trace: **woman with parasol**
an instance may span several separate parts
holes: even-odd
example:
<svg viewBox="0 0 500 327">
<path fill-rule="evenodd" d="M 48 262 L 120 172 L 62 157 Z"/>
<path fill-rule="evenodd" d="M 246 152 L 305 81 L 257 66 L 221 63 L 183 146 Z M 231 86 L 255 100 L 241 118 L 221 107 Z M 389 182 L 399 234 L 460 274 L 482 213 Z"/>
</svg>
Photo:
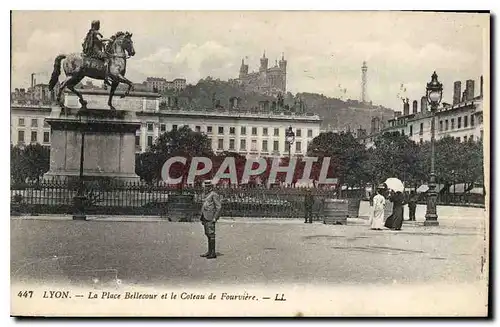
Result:
<svg viewBox="0 0 500 327">
<path fill-rule="evenodd" d="M 390 201 L 393 202 L 393 211 L 391 215 L 387 219 L 384 226 L 392 230 L 401 230 L 404 218 L 403 215 L 404 211 L 403 207 L 405 202 L 404 201 L 404 194 L 403 196 L 404 187 L 403 183 L 399 179 L 395 178 L 388 178 L 385 183 L 390 191 L 389 198 Z"/>
</svg>

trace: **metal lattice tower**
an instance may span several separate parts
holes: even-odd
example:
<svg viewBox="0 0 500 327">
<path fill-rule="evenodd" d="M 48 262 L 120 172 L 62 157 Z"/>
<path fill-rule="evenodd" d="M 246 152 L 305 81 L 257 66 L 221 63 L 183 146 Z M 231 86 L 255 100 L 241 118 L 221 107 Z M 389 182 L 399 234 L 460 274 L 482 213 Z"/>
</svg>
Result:
<svg viewBox="0 0 500 327">
<path fill-rule="evenodd" d="M 367 101 L 367 70 L 368 68 L 366 64 L 366 61 L 364 61 L 362 66 L 361 69 L 362 73 L 361 92 L 361 102 L 364 103 Z"/>
</svg>

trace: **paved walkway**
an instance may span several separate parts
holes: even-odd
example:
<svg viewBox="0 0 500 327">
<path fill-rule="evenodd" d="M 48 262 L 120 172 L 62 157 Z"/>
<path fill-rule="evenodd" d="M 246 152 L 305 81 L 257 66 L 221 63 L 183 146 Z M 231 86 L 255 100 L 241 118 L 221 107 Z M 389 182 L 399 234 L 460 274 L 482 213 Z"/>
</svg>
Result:
<svg viewBox="0 0 500 327">
<path fill-rule="evenodd" d="M 24 219 L 11 219 L 11 266 L 13 278 L 41 279 L 45 281 L 64 279 L 78 282 L 92 280 L 93 273 L 117 276 L 126 284 L 187 283 L 278 283 L 283 282 L 312 283 L 403 283 L 437 281 L 473 282 L 480 278 L 486 243 L 483 231 L 478 227 L 427 227 L 406 225 L 398 232 L 388 230 L 372 231 L 365 225 L 325 225 L 321 223 L 308 224 L 293 222 L 286 223 L 273 221 L 258 224 L 240 220 L 222 220 L 217 226 L 217 249 L 221 257 L 214 261 L 204 259 L 197 256 L 206 250 L 206 242 L 201 224 L 193 223 L 167 222 L 145 223 L 135 221 L 119 224 L 106 219 L 91 221 Z"/>
<path fill-rule="evenodd" d="M 332 306 L 331 310 L 366 312 L 364 308 L 376 315 L 388 299 L 397 299 L 398 309 L 392 303 L 393 314 L 420 314 L 416 305 L 426 304 L 429 313 L 437 307 L 449 307 L 445 313 L 476 312 L 486 304 L 487 242 L 485 235 L 485 221 L 481 211 L 461 211 L 461 216 L 453 209 L 440 212 L 440 227 L 427 227 L 422 225 L 422 218 L 416 223 L 405 223 L 401 231 L 374 231 L 369 229 L 365 219 L 348 219 L 348 225 L 303 224 L 302 219 L 222 218 L 217 226 L 217 260 L 202 259 L 199 254 L 206 251 L 206 240 L 200 223 L 169 222 L 157 217 L 89 217 L 89 221 L 72 221 L 70 216 L 12 217 L 11 222 L 11 283 L 33 282 L 39 285 L 67 285 L 128 290 L 132 287 L 148 287 L 152 289 L 189 289 L 221 287 L 226 290 L 249 291 L 256 287 L 284 292 L 289 296 L 299 287 L 309 290 L 314 286 L 319 290 L 336 290 L 339 306 Z M 301 303 L 300 309 L 315 313 L 315 303 Z M 451 301 L 461 299 L 461 305 L 452 305 Z"/>
<path fill-rule="evenodd" d="M 218 223 L 229 223 L 266 224 L 304 224 L 304 220 L 300 218 L 278 218 L 274 217 L 270 218 L 264 217 L 221 217 Z M 94 221 L 98 222 L 102 221 L 113 222 L 160 222 L 171 223 L 167 218 L 163 218 L 156 216 L 119 216 L 97 215 L 88 215 L 86 219 L 88 221 Z M 72 215 L 23 215 L 12 217 L 12 219 L 35 220 L 47 220 L 62 221 L 73 220 Z M 368 225 L 368 217 L 361 217 L 359 218 L 347 218 L 347 225 Z M 403 225 L 414 226 L 423 226 L 424 222 L 422 221 L 411 222 L 406 220 Z M 323 221 L 314 221 L 313 224 L 323 224 Z"/>
<path fill-rule="evenodd" d="M 466 207 L 437 206 L 438 220 L 441 227 L 456 228 L 464 228 L 485 229 L 487 220 L 486 210 L 482 208 Z M 262 223 L 285 224 L 303 224 L 303 220 L 299 218 L 278 218 L 256 217 L 222 217 L 220 223 Z M 123 216 L 101 215 L 91 215 L 87 216 L 87 221 L 101 221 L 142 222 L 169 222 L 167 218 L 162 218 L 158 216 Z M 348 218 L 348 225 L 353 225 L 358 226 L 367 225 L 371 209 L 368 202 L 362 202 L 360 207 L 359 218 Z M 58 220 L 72 220 L 72 215 L 42 215 L 34 216 L 24 215 L 26 216 L 14 217 L 12 219 Z M 416 212 L 417 222 L 404 221 L 404 226 L 423 226 L 425 219 L 425 213 L 426 207 L 423 205 L 418 205 Z M 408 211 L 405 207 L 405 218 L 408 219 Z M 315 224 L 322 224 L 322 221 L 315 221 Z"/>
<path fill-rule="evenodd" d="M 437 206 L 437 213 L 440 219 L 448 220 L 453 219 L 483 218 L 486 214 L 486 209 L 478 207 L 443 206 Z M 359 218 L 367 220 L 371 213 L 372 208 L 367 200 L 360 203 Z M 424 221 L 425 219 L 426 205 L 417 205 L 416 212 L 417 221 Z M 52 219 L 68 219 L 69 215 L 39 215 L 45 219 L 49 217 Z M 125 216 L 114 216 L 94 215 L 90 217 L 102 219 L 100 218 L 108 217 L 118 221 L 124 217 L 129 218 Z M 165 220 L 164 218 L 160 218 L 157 216 L 135 216 L 135 219 L 152 219 Z M 296 220 L 296 218 L 268 218 L 274 220 Z M 406 220 L 408 217 L 408 207 L 404 205 L 404 214 Z M 247 218 L 252 220 L 258 218 Z M 36 217 L 35 215 L 30 217 Z M 257 219 L 263 219 L 262 217 Z"/>
</svg>

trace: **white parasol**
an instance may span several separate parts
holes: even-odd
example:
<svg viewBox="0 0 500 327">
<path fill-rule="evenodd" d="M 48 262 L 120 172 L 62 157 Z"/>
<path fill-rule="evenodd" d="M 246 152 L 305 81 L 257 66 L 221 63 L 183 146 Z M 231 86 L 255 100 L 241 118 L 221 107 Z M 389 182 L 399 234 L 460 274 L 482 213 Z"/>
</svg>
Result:
<svg viewBox="0 0 500 327">
<path fill-rule="evenodd" d="M 396 178 L 388 178 L 385 182 L 385 183 L 389 189 L 391 189 L 396 192 L 404 192 L 404 185 L 402 181 Z"/>
<path fill-rule="evenodd" d="M 428 185 L 426 184 L 424 184 L 420 186 L 416 191 L 418 193 L 424 193 L 428 191 L 429 189 Z"/>
</svg>

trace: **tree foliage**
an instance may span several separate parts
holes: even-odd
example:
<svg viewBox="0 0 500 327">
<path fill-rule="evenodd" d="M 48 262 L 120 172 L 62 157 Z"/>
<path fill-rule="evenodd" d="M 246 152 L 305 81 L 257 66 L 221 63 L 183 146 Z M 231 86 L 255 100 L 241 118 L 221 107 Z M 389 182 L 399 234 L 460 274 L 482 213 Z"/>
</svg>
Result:
<svg viewBox="0 0 500 327">
<path fill-rule="evenodd" d="M 173 178 L 181 177 L 186 178 L 189 171 L 191 159 L 194 157 L 212 157 L 213 153 L 210 140 L 206 135 L 199 132 L 192 131 L 188 126 L 184 126 L 179 129 L 163 133 L 146 151 L 137 156 L 136 163 L 136 172 L 144 181 L 151 182 L 161 180 L 161 170 L 166 160 L 172 157 L 179 156 L 187 159 L 186 165 L 179 163 L 174 163 L 170 169 L 170 176 Z"/>
<path fill-rule="evenodd" d="M 369 168 L 368 174 L 372 182 L 378 183 L 390 177 L 395 177 L 401 180 L 406 181 L 419 179 L 421 168 L 419 162 L 419 149 L 417 145 L 406 136 L 395 133 L 385 133 L 377 138 L 374 143 L 374 148 L 369 151 L 369 163 L 364 164 Z"/>
<path fill-rule="evenodd" d="M 322 133 L 312 140 L 309 146 L 308 152 L 308 156 L 313 157 L 318 157 L 320 164 L 325 157 L 330 157 L 330 164 L 333 175 L 328 177 L 337 177 L 340 184 L 360 185 L 367 182 L 369 177 L 362 164 L 367 158 L 367 153 L 365 147 L 361 144 L 349 133 L 337 133 L 330 132 L 326 133 Z"/>
<path fill-rule="evenodd" d="M 50 169 L 50 147 L 44 146 L 38 144 L 31 144 L 24 147 L 14 146 L 11 145 L 11 180 L 16 183 L 31 181 L 39 182 L 41 177 Z"/>
<path fill-rule="evenodd" d="M 359 144 L 350 134 L 320 133 L 311 143 L 308 152 L 308 156 L 326 157 L 330 156 L 335 163 L 335 174 L 343 184 L 356 185 L 361 185 L 365 183 L 378 184 L 390 177 L 396 177 L 412 185 L 426 183 L 429 177 L 431 161 L 431 152 L 430 141 L 419 144 L 415 143 L 406 136 L 398 133 L 386 133 L 376 138 L 373 147 L 365 148 Z M 483 146 L 482 141 L 474 141 L 460 142 L 457 138 L 447 137 L 435 141 L 435 170 L 438 183 L 449 185 L 454 183 L 479 184 L 484 183 L 483 153 Z"/>
</svg>

